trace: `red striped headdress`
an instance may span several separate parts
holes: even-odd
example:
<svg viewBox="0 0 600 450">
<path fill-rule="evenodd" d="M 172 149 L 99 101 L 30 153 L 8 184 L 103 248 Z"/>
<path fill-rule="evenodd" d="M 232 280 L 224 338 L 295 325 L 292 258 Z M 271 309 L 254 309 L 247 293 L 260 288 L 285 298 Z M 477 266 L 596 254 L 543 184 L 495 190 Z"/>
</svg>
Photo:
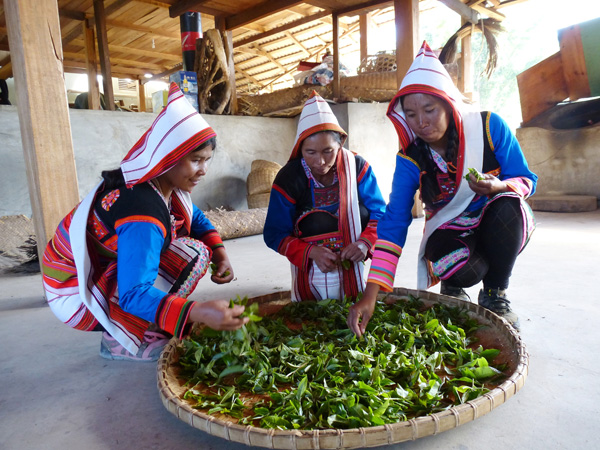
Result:
<svg viewBox="0 0 600 450">
<path fill-rule="evenodd" d="M 398 92 L 389 104 L 387 115 L 394 125 L 399 137 L 401 150 L 405 150 L 413 142 L 416 137 L 408 125 L 401 105 L 400 98 L 408 94 L 421 93 L 438 96 L 450 104 L 453 110 L 453 115 L 460 140 L 459 155 L 461 155 L 464 144 L 464 138 L 461 112 L 466 106 L 463 102 L 463 96 L 453 83 L 452 79 L 438 58 L 425 41 L 422 46 L 405 77 Z"/>
<path fill-rule="evenodd" d="M 294 146 L 291 153 L 290 160 L 294 159 L 300 156 L 300 148 L 304 139 L 313 134 L 322 131 L 335 131 L 341 133 L 342 137 L 342 146 L 348 134 L 340 127 L 336 117 L 333 113 L 328 103 L 314 90 L 304 106 L 298 124 L 297 133 Z"/>
<path fill-rule="evenodd" d="M 175 83 L 171 83 L 169 93 L 167 106 L 160 112 L 150 128 L 146 131 L 121 162 L 121 167 L 127 187 L 150 180 L 164 173 L 170 169 L 184 156 L 211 138 L 216 136 L 215 132 L 188 101 Z"/>
</svg>

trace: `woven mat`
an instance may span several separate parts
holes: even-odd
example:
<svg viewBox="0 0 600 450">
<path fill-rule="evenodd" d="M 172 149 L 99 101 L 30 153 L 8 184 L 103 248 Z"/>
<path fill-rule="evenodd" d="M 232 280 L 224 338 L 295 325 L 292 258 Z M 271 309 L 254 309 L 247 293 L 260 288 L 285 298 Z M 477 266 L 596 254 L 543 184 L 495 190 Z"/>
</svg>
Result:
<svg viewBox="0 0 600 450">
<path fill-rule="evenodd" d="M 31 238 L 35 238 L 35 233 L 33 223 L 29 218 L 23 215 L 7 216 L 0 217 L 0 268 L 9 268 L 17 266 L 26 262 L 31 259 L 22 247 L 27 245 L 27 241 Z"/>
</svg>

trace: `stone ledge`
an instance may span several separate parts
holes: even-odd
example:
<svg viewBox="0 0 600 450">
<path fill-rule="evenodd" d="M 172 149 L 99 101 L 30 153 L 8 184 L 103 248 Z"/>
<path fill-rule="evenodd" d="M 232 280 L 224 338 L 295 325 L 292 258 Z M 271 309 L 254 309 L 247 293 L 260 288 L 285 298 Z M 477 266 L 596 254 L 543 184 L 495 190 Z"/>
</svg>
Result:
<svg viewBox="0 0 600 450">
<path fill-rule="evenodd" d="M 598 199 L 594 196 L 588 195 L 548 195 L 544 196 L 534 196 L 526 200 L 534 211 L 559 212 L 567 212 L 571 213 L 578 212 L 585 212 L 597 210 Z"/>
</svg>

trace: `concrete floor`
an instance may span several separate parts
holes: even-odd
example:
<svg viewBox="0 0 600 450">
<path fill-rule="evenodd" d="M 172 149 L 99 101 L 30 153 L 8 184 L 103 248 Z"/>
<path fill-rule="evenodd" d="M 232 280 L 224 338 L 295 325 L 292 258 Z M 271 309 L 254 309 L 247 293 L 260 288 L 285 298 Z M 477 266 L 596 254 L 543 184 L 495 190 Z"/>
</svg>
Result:
<svg viewBox="0 0 600 450">
<path fill-rule="evenodd" d="M 538 227 L 529 245 L 517 261 L 509 293 L 515 310 L 521 318 L 522 336 L 530 356 L 529 375 L 523 388 L 510 400 L 479 419 L 438 435 L 380 448 L 387 449 L 567 449 L 600 448 L 597 426 L 600 413 L 600 361 L 598 350 L 600 339 L 600 295 L 596 270 L 600 265 L 600 215 L 599 211 L 574 214 L 538 213 Z M 0 329 L 2 356 L 0 366 L 0 449 L 12 450 L 31 449 L 221 449 L 243 450 L 249 447 L 211 436 L 180 421 L 163 407 L 156 386 L 155 364 L 106 361 L 99 357 L 100 335 L 73 330 L 57 321 L 44 302 L 40 275 L 5 275 L 0 275 Z M 287 261 L 264 246 L 261 235 L 225 241 L 238 279 L 227 286 L 219 286 L 202 279 L 192 299 L 228 298 L 237 294 L 253 296 L 289 289 L 290 277 Z M 416 280 L 416 254 L 423 223 L 419 218 L 411 228 L 408 242 L 398 270 L 396 285 L 414 288 Z M 477 287 L 468 291 L 476 297 Z"/>
</svg>

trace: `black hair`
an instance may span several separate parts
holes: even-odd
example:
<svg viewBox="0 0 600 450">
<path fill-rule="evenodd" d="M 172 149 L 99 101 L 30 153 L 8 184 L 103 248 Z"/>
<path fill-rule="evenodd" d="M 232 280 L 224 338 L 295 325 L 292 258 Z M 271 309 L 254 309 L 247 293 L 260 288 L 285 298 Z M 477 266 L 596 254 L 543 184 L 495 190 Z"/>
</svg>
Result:
<svg viewBox="0 0 600 450">
<path fill-rule="evenodd" d="M 336 142 L 342 146 L 344 139 L 345 136 L 340 132 L 332 130 L 322 130 L 324 131 L 319 131 L 314 133 L 307 137 L 309 137 L 314 136 L 319 134 L 326 133 L 333 137 Z M 300 150 L 301 150 L 304 143 L 305 138 L 302 142 L 300 146 Z"/>
<path fill-rule="evenodd" d="M 104 180 L 104 190 L 110 190 L 123 187 L 126 185 L 123 174 L 121 168 L 110 170 L 105 170 L 101 172 L 101 175 Z M 216 137 L 212 137 L 206 141 L 201 144 L 193 150 L 191 152 L 199 151 L 211 145 L 214 151 L 216 148 Z"/>
<path fill-rule="evenodd" d="M 417 137 L 413 144 L 417 147 L 416 161 L 421 169 L 421 198 L 426 205 L 432 205 L 441 192 L 434 174 L 435 170 L 436 164 L 431 153 L 429 145 L 424 141 Z M 456 183 L 456 170 L 459 142 L 459 138 L 454 118 L 451 117 L 446 133 L 447 137 L 446 159 L 448 167 L 448 174 Z"/>
</svg>

